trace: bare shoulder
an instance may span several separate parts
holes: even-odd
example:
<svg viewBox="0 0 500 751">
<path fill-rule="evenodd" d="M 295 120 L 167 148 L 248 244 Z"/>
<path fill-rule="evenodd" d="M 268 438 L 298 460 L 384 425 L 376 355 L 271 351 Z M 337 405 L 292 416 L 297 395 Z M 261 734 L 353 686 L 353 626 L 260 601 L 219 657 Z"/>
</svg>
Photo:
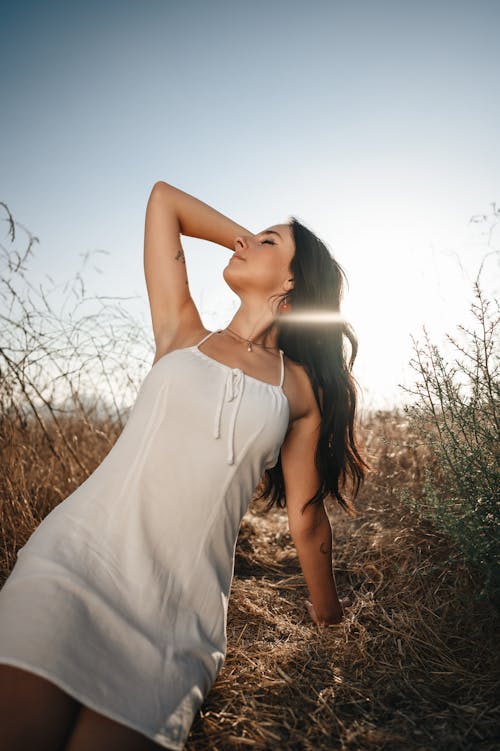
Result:
<svg viewBox="0 0 500 751">
<path fill-rule="evenodd" d="M 289 358 L 285 354 L 285 381 L 284 385 L 291 409 L 290 420 L 290 424 L 302 418 L 312 415 L 319 416 L 319 408 L 314 393 L 313 387 L 308 373 L 303 365 Z"/>
</svg>

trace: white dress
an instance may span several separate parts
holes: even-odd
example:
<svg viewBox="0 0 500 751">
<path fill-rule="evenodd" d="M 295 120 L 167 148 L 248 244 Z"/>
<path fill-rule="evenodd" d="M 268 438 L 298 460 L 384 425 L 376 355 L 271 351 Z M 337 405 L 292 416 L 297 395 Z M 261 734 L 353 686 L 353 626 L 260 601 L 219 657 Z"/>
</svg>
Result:
<svg viewBox="0 0 500 751">
<path fill-rule="evenodd" d="M 145 377 L 122 433 L 97 469 L 71 494 L 44 518 L 22 549 L 0 593 L 0 663 L 15 665 L 47 678 L 88 707 L 139 731 L 166 749 L 183 749 L 194 717 L 224 664 L 227 642 L 227 604 L 234 571 L 235 547 L 241 521 L 265 469 L 275 465 L 288 427 L 289 404 L 283 389 L 284 369 L 282 349 L 280 384 L 274 386 L 211 358 L 198 348 L 212 333 L 207 334 L 198 344 L 162 355 Z"/>
</svg>

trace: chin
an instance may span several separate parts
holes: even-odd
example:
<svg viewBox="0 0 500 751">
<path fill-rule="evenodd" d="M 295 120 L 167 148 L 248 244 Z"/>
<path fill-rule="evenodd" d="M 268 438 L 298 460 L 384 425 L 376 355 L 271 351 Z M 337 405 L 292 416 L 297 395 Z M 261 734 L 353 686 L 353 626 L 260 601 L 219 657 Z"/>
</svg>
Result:
<svg viewBox="0 0 500 751">
<path fill-rule="evenodd" d="M 238 294 L 238 290 L 241 286 L 235 282 L 232 282 L 232 278 L 231 271 L 227 272 L 230 267 L 226 266 L 223 271 L 222 275 L 224 280 L 230 289 L 236 294 Z"/>
<path fill-rule="evenodd" d="M 229 280 L 231 277 L 231 271 L 229 265 L 226 265 L 223 270 L 222 275 L 225 281 L 228 282 L 228 278 Z"/>
<path fill-rule="evenodd" d="M 234 263 L 229 263 L 225 266 L 223 270 L 223 275 L 225 279 L 226 277 L 230 278 L 233 276 L 237 276 L 234 273 L 234 264 L 238 262 L 236 261 L 232 262 Z"/>
</svg>

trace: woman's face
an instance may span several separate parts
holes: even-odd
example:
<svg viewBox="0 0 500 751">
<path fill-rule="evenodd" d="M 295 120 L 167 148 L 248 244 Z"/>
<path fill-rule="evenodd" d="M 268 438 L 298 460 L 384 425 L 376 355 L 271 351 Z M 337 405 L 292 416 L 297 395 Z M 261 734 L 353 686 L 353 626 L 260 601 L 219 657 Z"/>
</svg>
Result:
<svg viewBox="0 0 500 751">
<path fill-rule="evenodd" d="M 286 291 L 291 285 L 287 282 L 291 277 L 289 266 L 295 251 L 292 227 L 287 224 L 276 224 L 254 235 L 250 234 L 240 235 L 235 238 L 235 251 L 224 270 L 224 278 L 236 293 L 241 290 L 262 292 L 266 294 Z"/>
</svg>

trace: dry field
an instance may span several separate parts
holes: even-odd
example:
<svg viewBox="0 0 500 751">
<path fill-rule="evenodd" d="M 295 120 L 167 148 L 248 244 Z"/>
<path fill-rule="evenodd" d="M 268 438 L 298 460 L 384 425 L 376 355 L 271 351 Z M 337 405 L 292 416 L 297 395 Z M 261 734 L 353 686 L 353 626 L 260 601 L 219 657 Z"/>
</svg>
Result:
<svg viewBox="0 0 500 751">
<path fill-rule="evenodd" d="M 433 459 L 413 437 L 405 417 L 395 411 L 373 413 L 359 429 L 372 470 L 357 500 L 358 517 L 353 520 L 334 504 L 326 503 L 334 534 L 334 567 L 339 595 L 350 595 L 352 604 L 343 623 L 320 630 L 310 619 L 304 606 L 307 592 L 287 526 L 286 511 L 263 512 L 264 503 L 253 499 L 240 529 L 228 617 L 228 650 L 226 662 L 192 726 L 186 751 L 240 749 L 347 749 L 491 750 L 500 748 L 500 708 L 495 700 L 500 662 L 495 640 L 499 605 L 487 598 L 477 598 L 481 577 L 464 564 L 447 562 L 451 542 L 400 500 L 399 491 L 405 487 L 418 500 L 424 466 L 432 470 Z M 1 572 L 3 581 L 14 564 L 16 552 L 53 505 L 63 500 L 100 462 L 120 432 L 116 425 L 69 419 L 48 437 L 39 425 L 3 418 L 0 425 L 1 453 Z"/>
</svg>

